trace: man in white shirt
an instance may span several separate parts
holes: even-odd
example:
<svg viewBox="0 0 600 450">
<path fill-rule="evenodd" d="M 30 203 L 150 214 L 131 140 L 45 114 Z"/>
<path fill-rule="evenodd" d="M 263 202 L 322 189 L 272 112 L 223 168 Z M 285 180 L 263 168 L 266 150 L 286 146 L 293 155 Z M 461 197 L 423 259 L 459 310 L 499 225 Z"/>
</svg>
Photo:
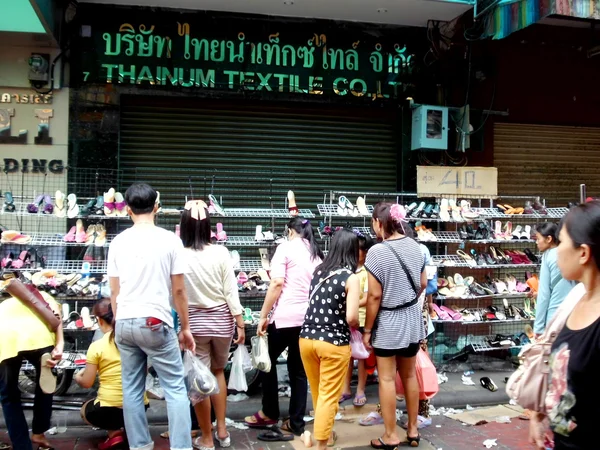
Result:
<svg viewBox="0 0 600 450">
<path fill-rule="evenodd" d="M 128 213 L 135 225 L 115 237 L 109 248 L 108 269 L 111 291 L 111 302 L 116 321 L 115 336 L 121 356 L 124 418 L 130 449 L 152 450 L 154 445 L 149 432 L 144 403 L 145 381 L 147 370 L 147 357 L 151 358 L 167 400 L 170 440 L 171 449 L 192 450 L 192 444 L 190 435 L 191 421 L 187 391 L 184 381 L 184 372 L 180 349 L 195 350 L 195 343 L 189 327 L 188 316 L 188 304 L 183 275 L 188 271 L 181 240 L 173 233 L 154 225 L 154 217 L 157 210 L 157 192 L 148 184 L 134 184 L 126 191 L 125 198 Z M 171 296 L 181 324 L 179 343 L 171 312 Z"/>
</svg>

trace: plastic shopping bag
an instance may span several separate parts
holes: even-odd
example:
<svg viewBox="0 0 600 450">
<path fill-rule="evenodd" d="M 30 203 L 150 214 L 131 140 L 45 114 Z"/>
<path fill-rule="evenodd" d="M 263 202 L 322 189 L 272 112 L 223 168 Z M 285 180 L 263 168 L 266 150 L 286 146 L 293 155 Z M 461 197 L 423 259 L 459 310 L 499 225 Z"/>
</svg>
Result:
<svg viewBox="0 0 600 450">
<path fill-rule="evenodd" d="M 264 336 L 255 336 L 251 338 L 251 349 L 252 365 L 259 370 L 265 372 L 269 372 L 271 369 L 271 361 L 269 356 L 268 345 L 268 338 L 266 333 Z"/>
<path fill-rule="evenodd" d="M 195 405 L 209 396 L 219 393 L 219 389 L 217 381 L 215 377 L 209 369 L 190 351 L 186 349 L 184 356 L 184 370 L 186 386 L 188 387 L 188 396 L 192 405 Z"/>
<path fill-rule="evenodd" d="M 253 369 L 251 359 L 245 346 L 239 344 L 233 355 L 231 369 L 229 377 L 228 389 L 234 390 L 240 392 L 244 392 L 248 390 L 248 387 L 245 373 Z"/>
<path fill-rule="evenodd" d="M 363 337 L 359 330 L 352 328 L 351 331 L 351 337 L 350 344 L 351 348 L 352 358 L 362 360 L 369 358 L 369 353 L 365 347 L 363 341 Z"/>
<path fill-rule="evenodd" d="M 424 400 L 433 398 L 438 392 L 439 388 L 436 369 L 426 352 L 420 349 L 416 357 L 416 373 L 419 386 L 419 399 Z M 399 374 L 396 374 L 396 392 L 400 395 L 404 395 L 404 389 Z"/>
</svg>

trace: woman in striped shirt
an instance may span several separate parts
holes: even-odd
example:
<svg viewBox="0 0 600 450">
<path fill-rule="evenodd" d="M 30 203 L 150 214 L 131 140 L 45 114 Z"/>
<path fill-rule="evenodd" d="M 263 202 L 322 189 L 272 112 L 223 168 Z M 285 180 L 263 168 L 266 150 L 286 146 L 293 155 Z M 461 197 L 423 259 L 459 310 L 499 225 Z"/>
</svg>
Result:
<svg viewBox="0 0 600 450">
<path fill-rule="evenodd" d="M 234 343 L 244 345 L 245 333 L 242 315 L 243 309 L 240 303 L 234 271 L 229 253 L 225 247 L 211 244 L 211 231 L 210 218 L 206 204 L 201 201 L 188 201 L 181 218 L 180 234 L 189 261 L 189 272 L 184 275 L 188 297 L 190 327 L 196 343 L 196 354 L 208 368 L 209 367 L 218 380 L 220 393 L 207 398 L 195 406 L 196 414 L 203 434 L 194 441 L 194 447 L 201 450 L 213 450 L 215 446 L 211 432 L 211 403 L 214 408 L 218 426 L 213 437 L 224 447 L 228 447 L 232 444 L 225 425 L 227 388 L 224 373 L 235 328 L 237 327 L 237 338 Z"/>
<path fill-rule="evenodd" d="M 405 217 L 405 210 L 400 204 L 380 203 L 374 209 L 372 227 L 381 242 L 370 249 L 365 264 L 369 275 L 366 319 L 363 338 L 366 346 L 372 346 L 377 359 L 377 365 L 379 377 L 379 395 L 386 434 L 378 439 L 371 441 L 371 447 L 387 450 L 392 449 L 400 444 L 396 426 L 395 404 L 396 396 L 395 383 L 396 371 L 400 375 L 405 391 L 408 418 L 407 431 L 408 445 L 418 448 L 420 439 L 417 427 L 417 420 L 419 404 L 419 387 L 415 370 L 416 356 L 420 348 L 420 343 L 425 337 L 425 327 L 418 299 L 427 284 L 424 261 L 419 245 L 416 241 L 406 235 L 411 232 Z"/>
</svg>

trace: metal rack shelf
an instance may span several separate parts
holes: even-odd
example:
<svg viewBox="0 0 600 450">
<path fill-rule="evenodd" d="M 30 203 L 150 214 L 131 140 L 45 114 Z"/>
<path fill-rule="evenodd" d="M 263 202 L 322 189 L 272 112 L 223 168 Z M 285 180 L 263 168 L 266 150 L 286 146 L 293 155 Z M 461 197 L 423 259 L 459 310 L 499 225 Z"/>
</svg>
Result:
<svg viewBox="0 0 600 450">
<path fill-rule="evenodd" d="M 217 245 L 223 245 L 227 247 L 266 247 L 276 245 L 275 241 L 256 241 L 253 236 L 228 236 L 227 241 L 217 241 Z"/>
<path fill-rule="evenodd" d="M 248 272 L 257 271 L 263 269 L 262 264 L 260 259 L 254 259 L 252 260 L 241 260 L 240 263 L 239 267 L 235 268 L 235 270 L 239 272 L 239 271 Z"/>
<path fill-rule="evenodd" d="M 475 352 L 485 352 L 503 350 L 519 349 L 523 347 L 522 345 L 516 345 L 500 347 L 495 347 L 491 346 L 488 342 L 481 342 L 477 343 L 474 343 L 470 344 Z"/>
<path fill-rule="evenodd" d="M 344 215 L 338 214 L 338 204 L 328 203 L 330 204 L 318 204 L 317 207 L 320 215 L 326 217 L 333 217 L 356 218 L 367 218 L 372 216 L 373 210 L 373 205 L 367 205 L 368 214 L 360 214 L 356 216 L 349 215 Z"/>
<path fill-rule="evenodd" d="M 478 265 L 472 266 L 468 264 L 465 259 L 457 255 L 432 255 L 432 264 L 441 267 L 460 267 L 474 269 L 498 269 L 502 268 L 517 269 L 523 267 L 537 267 L 541 265 L 540 263 L 522 264 L 506 264 L 484 265 Z"/>
<path fill-rule="evenodd" d="M 525 323 L 534 321 L 536 319 L 512 319 L 500 320 L 478 321 L 454 320 L 440 320 L 436 319 L 431 322 L 435 324 L 451 324 L 474 325 L 490 325 L 512 323 Z"/>
<path fill-rule="evenodd" d="M 86 246 L 86 243 L 68 242 L 63 240 L 64 236 L 63 234 L 51 233 L 39 233 L 31 235 L 32 239 L 28 244 L 6 243 L 1 245 L 10 245 L 37 246 L 55 246 L 59 247 L 70 246 Z M 102 247 L 108 247 L 112 240 L 117 235 L 113 234 L 106 235 L 106 244 Z"/>
<path fill-rule="evenodd" d="M 82 264 L 88 262 L 90 265 L 90 274 L 105 274 L 107 270 L 107 260 L 97 261 L 69 260 L 47 260 L 44 268 L 40 267 L 35 269 L 27 268 L 16 269 L 12 268 L 8 269 L 9 271 L 14 272 L 18 271 L 21 272 L 35 272 L 45 270 L 55 271 L 58 273 L 62 274 L 81 273 Z"/>
<path fill-rule="evenodd" d="M 279 209 L 257 208 L 223 208 L 225 215 L 214 214 L 210 215 L 214 217 L 249 218 L 284 218 L 288 219 L 292 217 L 288 209 Z M 306 218 L 314 218 L 315 214 L 309 209 L 300 209 L 297 215 Z"/>
<path fill-rule="evenodd" d="M 448 300 L 471 300 L 494 299 L 513 299 L 524 298 L 528 296 L 527 292 L 522 293 L 500 294 L 492 294 L 480 296 L 474 295 L 470 295 L 459 297 L 444 296 L 439 294 L 439 291 L 436 298 L 443 301 Z"/>
</svg>

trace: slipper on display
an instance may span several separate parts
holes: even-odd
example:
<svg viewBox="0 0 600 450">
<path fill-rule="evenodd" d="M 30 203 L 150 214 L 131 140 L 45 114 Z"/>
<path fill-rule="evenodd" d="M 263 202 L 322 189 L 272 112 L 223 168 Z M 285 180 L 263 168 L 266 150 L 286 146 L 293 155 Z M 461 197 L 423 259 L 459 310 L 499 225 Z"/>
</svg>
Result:
<svg viewBox="0 0 600 450">
<path fill-rule="evenodd" d="M 299 210 L 297 206 L 294 192 L 290 189 L 287 194 L 288 204 L 288 209 L 290 216 L 294 217 L 298 215 L 299 214 Z"/>
</svg>

